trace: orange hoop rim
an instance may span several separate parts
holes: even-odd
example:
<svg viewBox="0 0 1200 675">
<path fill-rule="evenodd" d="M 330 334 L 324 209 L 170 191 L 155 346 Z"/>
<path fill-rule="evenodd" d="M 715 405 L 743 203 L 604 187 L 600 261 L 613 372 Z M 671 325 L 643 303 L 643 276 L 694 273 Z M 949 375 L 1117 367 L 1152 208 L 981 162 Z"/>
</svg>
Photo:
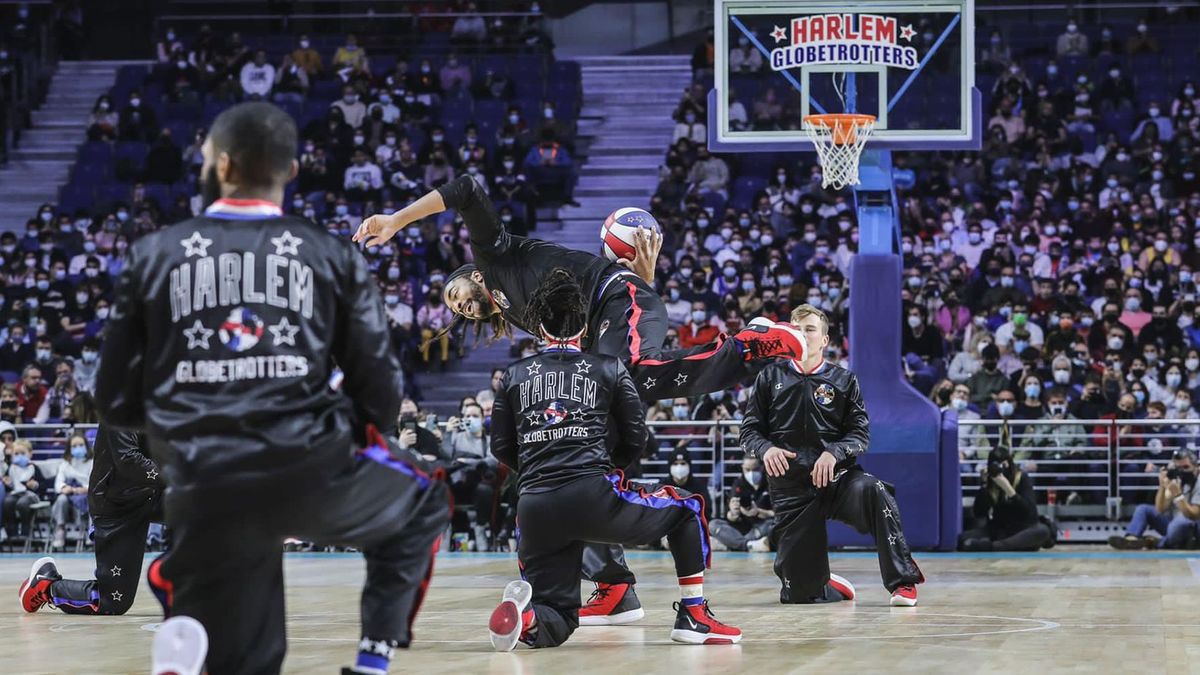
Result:
<svg viewBox="0 0 1200 675">
<path fill-rule="evenodd" d="M 808 115 L 803 118 L 804 122 L 814 125 L 824 125 L 832 128 L 836 128 L 853 125 L 853 126 L 860 127 L 872 124 L 877 120 L 876 116 L 864 114 L 840 113 L 827 113 L 825 114 L 816 114 Z"/>
</svg>

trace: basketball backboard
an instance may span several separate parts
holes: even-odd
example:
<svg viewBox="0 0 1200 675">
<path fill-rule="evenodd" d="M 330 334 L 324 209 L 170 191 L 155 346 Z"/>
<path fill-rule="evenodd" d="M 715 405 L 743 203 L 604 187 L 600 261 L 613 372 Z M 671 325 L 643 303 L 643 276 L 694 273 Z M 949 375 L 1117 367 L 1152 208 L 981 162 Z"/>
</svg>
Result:
<svg viewBox="0 0 1200 675">
<path fill-rule="evenodd" d="M 802 117 L 816 113 L 859 113 L 877 116 L 876 128 L 867 148 L 924 150 L 977 149 L 981 142 L 981 101 L 975 83 L 973 0 L 866 0 L 836 4 L 827 0 L 715 0 L 715 60 L 714 87 L 708 98 L 709 149 L 722 152 L 749 152 L 810 151 L 814 148 L 801 128 Z M 747 125 L 731 122 L 730 107 L 735 99 L 745 108 Z M 762 67 L 751 67 L 761 57 Z"/>
</svg>

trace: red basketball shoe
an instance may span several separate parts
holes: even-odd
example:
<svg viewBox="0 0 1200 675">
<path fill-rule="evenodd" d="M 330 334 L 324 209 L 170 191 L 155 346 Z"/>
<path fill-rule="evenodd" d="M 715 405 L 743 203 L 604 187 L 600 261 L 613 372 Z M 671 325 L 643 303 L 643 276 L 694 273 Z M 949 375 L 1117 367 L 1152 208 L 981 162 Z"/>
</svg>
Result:
<svg viewBox="0 0 1200 675">
<path fill-rule="evenodd" d="M 892 607 L 915 607 L 918 603 L 916 585 L 902 585 L 893 592 L 890 603 Z"/>
<path fill-rule="evenodd" d="M 674 606 L 677 612 L 676 622 L 670 636 L 673 641 L 688 644 L 714 645 L 739 643 L 743 634 L 738 628 L 724 624 L 717 620 L 709 608 L 707 600 L 700 604 L 687 605 L 677 602 Z"/>
<path fill-rule="evenodd" d="M 586 604 L 579 612 L 579 622 L 581 626 L 621 625 L 631 623 L 642 619 L 645 613 L 631 584 L 611 584 L 597 583 L 596 588 Z"/>
<path fill-rule="evenodd" d="M 733 337 L 742 342 L 746 350 L 746 361 L 777 357 L 787 358 L 803 361 L 807 356 L 807 344 L 803 333 L 788 324 L 773 322 L 763 317 L 757 317 Z"/>
<path fill-rule="evenodd" d="M 32 565 L 29 576 L 20 586 L 18 595 L 23 609 L 29 613 L 35 613 L 44 606 L 51 602 L 50 588 L 53 583 L 63 577 L 58 573 L 53 557 L 44 557 L 36 560 Z"/>
<path fill-rule="evenodd" d="M 488 622 L 492 645 L 496 651 L 505 652 L 513 650 L 519 642 L 525 638 L 534 618 L 534 611 L 529 607 L 532 595 L 532 586 L 523 580 L 514 580 L 509 583 L 504 590 L 501 603 L 494 610 Z"/>
</svg>

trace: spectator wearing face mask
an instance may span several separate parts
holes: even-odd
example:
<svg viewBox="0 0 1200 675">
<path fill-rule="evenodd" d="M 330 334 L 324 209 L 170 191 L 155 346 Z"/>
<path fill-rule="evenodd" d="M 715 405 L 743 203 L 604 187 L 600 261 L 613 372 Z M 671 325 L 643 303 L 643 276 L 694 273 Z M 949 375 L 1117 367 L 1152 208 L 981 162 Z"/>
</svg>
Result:
<svg viewBox="0 0 1200 675">
<path fill-rule="evenodd" d="M 297 45 L 291 54 L 292 61 L 298 66 L 304 70 L 310 80 L 318 77 L 322 74 L 323 66 L 323 61 L 319 52 L 313 48 L 307 35 L 301 35 L 297 41 Z"/>
<path fill-rule="evenodd" d="M 52 548 L 58 552 L 65 547 L 65 525 L 70 520 L 77 522 L 86 519 L 88 512 L 88 503 L 87 498 L 92 467 L 92 451 L 86 439 L 80 432 L 70 437 L 54 482 L 54 498 L 51 511 L 51 519 L 54 529 Z"/>
<path fill-rule="evenodd" d="M 116 140 L 118 131 L 119 117 L 112 105 L 110 97 L 106 94 L 102 94 L 97 99 L 88 120 L 88 127 L 87 136 L 89 141 L 111 141 Z"/>
<path fill-rule="evenodd" d="M 1184 449 L 1175 452 L 1168 466 L 1159 470 L 1157 490 L 1152 504 L 1139 504 L 1124 536 L 1114 536 L 1109 539 L 1110 546 L 1119 549 L 1186 549 L 1200 534 L 1200 492 L 1197 488 L 1197 464 L 1195 455 L 1191 450 Z M 1145 535 L 1149 528 L 1163 535 L 1158 540 Z"/>
<path fill-rule="evenodd" d="M 1113 63 L 1109 68 L 1105 78 L 1101 82 L 1097 90 L 1095 99 L 1102 110 L 1109 110 L 1121 108 L 1132 108 L 1136 97 L 1132 81 L 1124 77 L 1119 64 Z"/>
<path fill-rule="evenodd" d="M 711 323 L 711 317 L 703 302 L 696 301 L 692 303 L 692 310 L 690 320 L 678 329 L 681 349 L 688 349 L 715 341 L 719 335 L 719 329 Z"/>
<path fill-rule="evenodd" d="M 78 390 L 86 392 L 94 392 L 96 375 L 100 363 L 99 354 L 100 341 L 95 337 L 88 337 L 83 340 L 81 347 L 81 359 L 74 364 L 74 380 Z"/>
<path fill-rule="evenodd" d="M 17 402 L 22 424 L 43 424 L 49 419 L 49 409 L 48 400 L 49 388 L 42 380 L 42 370 L 35 365 L 27 365 L 22 372 L 20 385 L 17 389 Z"/>
<path fill-rule="evenodd" d="M 952 359 L 949 366 L 947 377 L 956 384 L 966 383 L 971 376 L 982 368 L 982 349 L 994 343 L 992 335 L 985 330 L 975 330 L 967 344 L 967 348 L 957 352 Z"/>
<path fill-rule="evenodd" d="M 495 459 L 489 455 L 489 437 L 484 432 L 483 410 L 476 402 L 463 406 L 461 417 L 453 417 L 447 421 L 447 434 L 445 438 L 445 453 L 450 459 L 452 468 L 450 480 L 456 503 L 474 505 L 476 518 L 472 527 L 477 550 L 490 550 L 490 537 L 487 531 L 493 520 L 495 485 L 497 479 Z M 460 515 L 455 522 L 456 529 L 463 525 Z"/>
<path fill-rule="evenodd" d="M 119 117 L 119 140 L 149 142 L 153 139 L 160 129 L 156 114 L 152 108 L 143 104 L 140 92 L 135 91 L 130 94 L 128 104 L 121 111 Z"/>
<path fill-rule="evenodd" d="M 730 176 L 728 166 L 722 158 L 711 155 L 706 147 L 701 146 L 697 154 L 697 159 L 688 177 L 689 183 L 696 185 L 701 194 L 709 192 L 715 192 L 727 198 L 728 194 L 727 189 Z"/>
<path fill-rule="evenodd" d="M 339 110 L 346 125 L 354 129 L 360 129 L 366 116 L 366 105 L 359 100 L 359 96 L 353 87 L 347 86 L 343 88 L 343 97 L 330 106 Z"/>
<path fill-rule="evenodd" d="M 1131 330 L 1135 338 L 1152 319 L 1152 315 L 1142 308 L 1143 296 L 1139 289 L 1131 288 L 1126 291 L 1123 308 L 1124 309 L 1119 318 L 1119 322 Z"/>
<path fill-rule="evenodd" d="M 745 457 L 742 462 L 742 472 L 730 490 L 725 517 L 711 520 L 709 524 L 710 534 L 728 550 L 766 552 L 770 550 L 770 535 L 775 523 L 769 491 L 760 460 L 752 457 Z"/>
<path fill-rule="evenodd" d="M 291 55 L 285 55 L 279 67 L 274 74 L 274 101 L 279 102 L 302 102 L 308 94 L 310 83 L 309 76 L 306 70 L 294 61 Z"/>
<path fill-rule="evenodd" d="M 425 303 L 417 312 L 417 323 L 420 328 L 421 339 L 420 352 L 424 363 L 428 365 L 431 360 L 431 348 L 436 341 L 439 348 L 440 357 L 439 362 L 443 368 L 449 362 L 450 338 L 448 329 L 453 319 L 453 315 L 444 303 L 440 292 L 434 290 L 429 292 Z"/>
<path fill-rule="evenodd" d="M 681 138 L 685 138 L 696 144 L 707 143 L 707 131 L 705 122 L 699 119 L 695 111 L 689 110 L 684 114 L 682 119 L 675 126 L 672 139 L 672 143 L 678 142 Z"/>
<path fill-rule="evenodd" d="M 984 429 L 980 427 L 960 424 L 958 428 L 960 463 L 960 470 L 965 473 L 970 471 L 969 465 L 960 461 L 974 459 L 981 450 L 985 450 L 989 447 Z M 970 400 L 972 394 L 966 384 L 954 384 L 947 403 L 941 410 L 955 410 L 959 421 L 971 421 L 981 419 L 981 415 Z"/>
<path fill-rule="evenodd" d="M 1079 31 L 1077 22 L 1072 19 L 1067 23 L 1065 32 L 1059 35 L 1056 42 L 1056 53 L 1059 58 L 1086 57 L 1089 53 L 1089 41 L 1087 36 Z"/>
<path fill-rule="evenodd" d="M 9 330 L 8 339 L 0 349 L 0 370 L 18 372 L 31 362 L 34 357 L 34 347 L 26 342 L 26 328 L 20 324 L 12 326 Z"/>
<path fill-rule="evenodd" d="M 689 321 L 691 316 L 692 304 L 683 296 L 679 281 L 675 279 L 669 279 L 666 283 L 663 299 L 667 312 L 668 321 L 671 326 L 681 326 Z"/>
<path fill-rule="evenodd" d="M 925 308 L 918 304 L 912 304 L 905 310 L 906 318 L 902 334 L 901 353 L 906 354 L 916 354 L 928 362 L 941 358 L 945 353 L 945 345 L 940 330 L 935 326 L 929 325 L 926 316 Z"/>
<path fill-rule="evenodd" d="M 973 507 L 974 523 L 959 536 L 959 549 L 965 551 L 1034 551 L 1054 545 L 1054 534 L 1050 528 L 1039 520 L 1032 479 L 1017 467 L 1007 447 L 999 447 L 989 453 L 987 467 L 980 473 L 980 486 L 975 495 Z"/>
<path fill-rule="evenodd" d="M 1161 51 L 1159 44 L 1155 37 L 1150 33 L 1148 23 L 1143 19 L 1138 22 L 1134 34 L 1130 37 L 1126 43 L 1126 53 L 1130 55 L 1147 54 L 1156 54 Z"/>
<path fill-rule="evenodd" d="M 370 161 L 367 153 L 364 148 L 357 148 L 354 153 L 352 164 L 345 169 L 343 185 L 348 200 L 356 202 L 375 201 L 379 199 L 383 185 L 382 173 L 379 167 Z"/>
<path fill-rule="evenodd" d="M 663 482 L 667 485 L 696 494 L 703 495 L 705 504 L 705 518 L 711 520 L 713 513 L 713 502 L 708 491 L 707 482 L 694 474 L 689 454 L 685 451 L 676 451 L 669 459 L 668 469 L 669 479 Z"/>
<path fill-rule="evenodd" d="M 41 501 L 53 486 L 53 480 L 47 480 L 39 468 L 32 460 L 32 444 L 26 440 L 15 440 L 12 444 L 12 451 L 7 468 L 0 480 L 6 493 L 3 499 L 3 525 L 8 537 L 28 536 L 31 532 L 34 505 Z"/>
<path fill-rule="evenodd" d="M 1056 425 L 1031 425 L 1027 434 L 1021 439 L 1020 444 L 1023 449 L 1034 448 L 1048 448 L 1054 451 L 1046 453 L 1018 452 L 1015 458 L 1020 462 L 1027 459 L 1038 462 L 1060 459 L 1080 459 L 1084 455 L 1079 449 L 1088 445 L 1089 437 L 1085 428 L 1081 425 Z M 1051 390 L 1047 396 L 1044 414 L 1040 415 L 1040 419 L 1061 421 L 1076 419 L 1067 409 L 1068 395 L 1066 389 L 1056 388 Z M 1058 470 L 1071 471 L 1070 465 L 1064 465 Z"/>
<path fill-rule="evenodd" d="M 970 393 L 971 402 L 975 405 L 981 407 L 989 405 L 995 396 L 1005 389 L 1008 385 L 1008 378 L 998 368 L 1000 353 L 998 348 L 993 344 L 989 344 L 980 350 L 982 367 L 968 378 L 966 383 Z"/>
</svg>

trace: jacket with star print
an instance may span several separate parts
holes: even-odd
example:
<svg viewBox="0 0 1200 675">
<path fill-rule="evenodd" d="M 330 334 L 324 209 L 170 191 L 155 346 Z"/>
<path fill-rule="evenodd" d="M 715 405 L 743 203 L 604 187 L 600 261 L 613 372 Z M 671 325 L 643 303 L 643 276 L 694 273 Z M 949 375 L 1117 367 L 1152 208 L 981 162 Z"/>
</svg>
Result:
<svg viewBox="0 0 1200 675">
<path fill-rule="evenodd" d="M 760 457 L 774 445 L 798 454 L 791 462 L 810 469 L 823 452 L 829 451 L 837 461 L 836 469 L 841 470 L 856 463 L 856 457 L 866 451 L 869 443 L 869 422 L 858 381 L 853 372 L 837 365 L 823 362 L 810 373 L 803 373 L 799 366 L 788 360 L 777 360 L 766 367 L 757 376 L 740 430 L 740 443 L 744 451 Z"/>
<path fill-rule="evenodd" d="M 615 467 L 628 466 L 644 448 L 647 434 L 643 407 L 633 380 L 622 362 L 616 358 L 569 351 L 549 351 L 514 363 L 506 371 L 493 409 L 491 431 L 491 452 L 500 461 L 518 471 L 520 493 L 545 492 L 587 476 L 608 474 Z M 614 430 L 615 439 L 609 436 L 610 424 Z"/>
<path fill-rule="evenodd" d="M 308 219 L 285 215 L 236 220 L 203 214 L 142 237 L 129 248 L 126 263 L 115 285 L 115 300 L 107 325 L 95 395 L 102 419 L 111 426 L 144 431 L 152 456 L 172 489 L 167 500 L 193 498 L 196 504 L 206 500 L 201 493 L 243 495 L 273 489 L 304 490 L 351 466 L 354 447 L 361 447 L 367 423 L 385 432 L 395 427 L 403 389 L 402 375 L 388 333 L 388 319 L 364 257 L 349 240 L 335 237 Z M 329 384 L 336 365 L 345 374 L 339 391 Z"/>
</svg>

